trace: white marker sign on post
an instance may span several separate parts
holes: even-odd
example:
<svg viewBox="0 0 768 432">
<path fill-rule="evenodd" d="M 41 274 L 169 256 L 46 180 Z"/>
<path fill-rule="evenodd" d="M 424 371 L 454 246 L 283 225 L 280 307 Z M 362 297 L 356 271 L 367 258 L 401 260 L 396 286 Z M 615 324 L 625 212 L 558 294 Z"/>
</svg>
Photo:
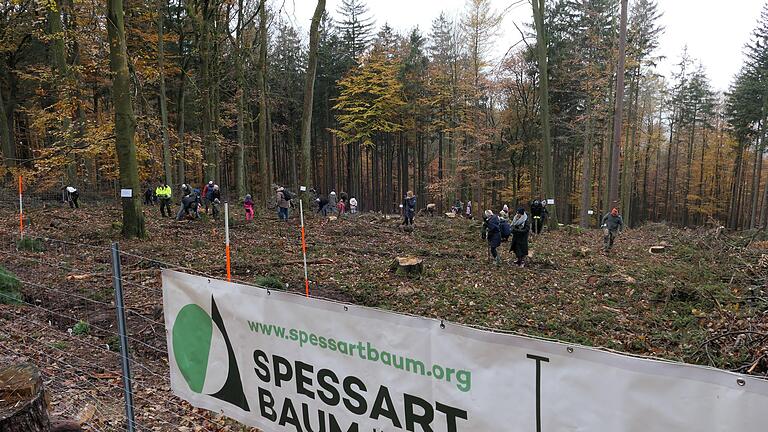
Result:
<svg viewBox="0 0 768 432">
<path fill-rule="evenodd" d="M 220 413 L 267 432 L 317 431 L 320 423 L 326 431 L 391 432 L 532 432 L 586 431 L 594 432 L 763 432 L 768 421 L 768 382 L 757 378 L 709 368 L 634 357 L 578 346 L 486 331 L 440 321 L 333 302 L 164 270 L 162 276 L 172 392 L 195 406 Z"/>
<path fill-rule="evenodd" d="M 122 189 L 121 188 L 120 193 L 121 198 L 132 198 L 133 196 L 133 190 L 131 189 Z"/>
</svg>

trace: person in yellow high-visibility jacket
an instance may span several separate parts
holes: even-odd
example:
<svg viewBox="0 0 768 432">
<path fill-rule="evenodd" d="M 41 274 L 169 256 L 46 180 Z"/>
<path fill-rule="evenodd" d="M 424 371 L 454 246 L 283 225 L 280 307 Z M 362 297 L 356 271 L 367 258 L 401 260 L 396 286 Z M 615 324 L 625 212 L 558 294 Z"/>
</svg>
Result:
<svg viewBox="0 0 768 432">
<path fill-rule="evenodd" d="M 163 183 L 163 184 L 157 187 L 155 193 L 160 202 L 160 208 L 162 217 L 171 217 L 171 205 L 172 189 L 167 183 Z"/>
</svg>

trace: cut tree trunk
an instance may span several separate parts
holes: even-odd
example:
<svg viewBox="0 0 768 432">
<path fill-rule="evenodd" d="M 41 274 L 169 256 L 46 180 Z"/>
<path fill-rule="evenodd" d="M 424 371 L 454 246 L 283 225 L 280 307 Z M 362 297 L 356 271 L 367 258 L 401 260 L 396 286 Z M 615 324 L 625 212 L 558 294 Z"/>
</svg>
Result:
<svg viewBox="0 0 768 432">
<path fill-rule="evenodd" d="M 398 275 L 415 276 L 420 276 L 424 271 L 423 259 L 415 257 L 398 257 L 392 260 L 390 267 L 390 271 L 396 272 Z"/>
<path fill-rule="evenodd" d="M 656 254 L 664 253 L 666 249 L 666 247 L 661 245 L 657 246 L 651 246 L 649 250 L 649 253 Z"/>
<path fill-rule="evenodd" d="M 14 365 L 0 368 L 0 432 L 27 432 L 50 431 L 50 420 L 48 415 L 46 398 L 42 379 L 36 366 L 28 363 L 19 363 Z"/>
</svg>

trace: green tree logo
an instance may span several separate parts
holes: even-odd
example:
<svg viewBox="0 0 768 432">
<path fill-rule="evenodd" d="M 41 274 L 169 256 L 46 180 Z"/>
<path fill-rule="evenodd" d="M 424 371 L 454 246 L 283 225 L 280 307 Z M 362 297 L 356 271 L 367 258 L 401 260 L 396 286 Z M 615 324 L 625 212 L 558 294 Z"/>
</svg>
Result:
<svg viewBox="0 0 768 432">
<path fill-rule="evenodd" d="M 188 304 L 180 310 L 173 324 L 172 333 L 172 347 L 176 363 L 189 388 L 196 393 L 202 393 L 204 388 L 212 346 L 215 325 L 223 337 L 227 350 L 229 367 L 226 380 L 222 388 L 218 391 L 208 395 L 221 400 L 230 403 L 246 411 L 250 411 L 244 392 L 235 355 L 221 316 L 214 298 L 211 296 L 211 316 L 197 304 Z"/>
</svg>

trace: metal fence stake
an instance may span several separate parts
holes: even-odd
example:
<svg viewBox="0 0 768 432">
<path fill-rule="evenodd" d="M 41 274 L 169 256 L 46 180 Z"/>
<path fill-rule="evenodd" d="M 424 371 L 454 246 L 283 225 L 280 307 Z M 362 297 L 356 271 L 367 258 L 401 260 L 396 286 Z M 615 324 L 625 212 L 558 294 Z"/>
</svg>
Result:
<svg viewBox="0 0 768 432">
<path fill-rule="evenodd" d="M 115 301 L 118 325 L 120 343 L 122 374 L 123 372 L 124 398 L 128 432 L 135 432 L 135 422 L 133 408 L 130 367 L 128 348 L 128 340 L 125 317 L 125 311 L 123 299 L 119 248 L 118 243 L 114 242 L 111 247 L 112 257 L 113 281 L 115 292 Z"/>
</svg>

